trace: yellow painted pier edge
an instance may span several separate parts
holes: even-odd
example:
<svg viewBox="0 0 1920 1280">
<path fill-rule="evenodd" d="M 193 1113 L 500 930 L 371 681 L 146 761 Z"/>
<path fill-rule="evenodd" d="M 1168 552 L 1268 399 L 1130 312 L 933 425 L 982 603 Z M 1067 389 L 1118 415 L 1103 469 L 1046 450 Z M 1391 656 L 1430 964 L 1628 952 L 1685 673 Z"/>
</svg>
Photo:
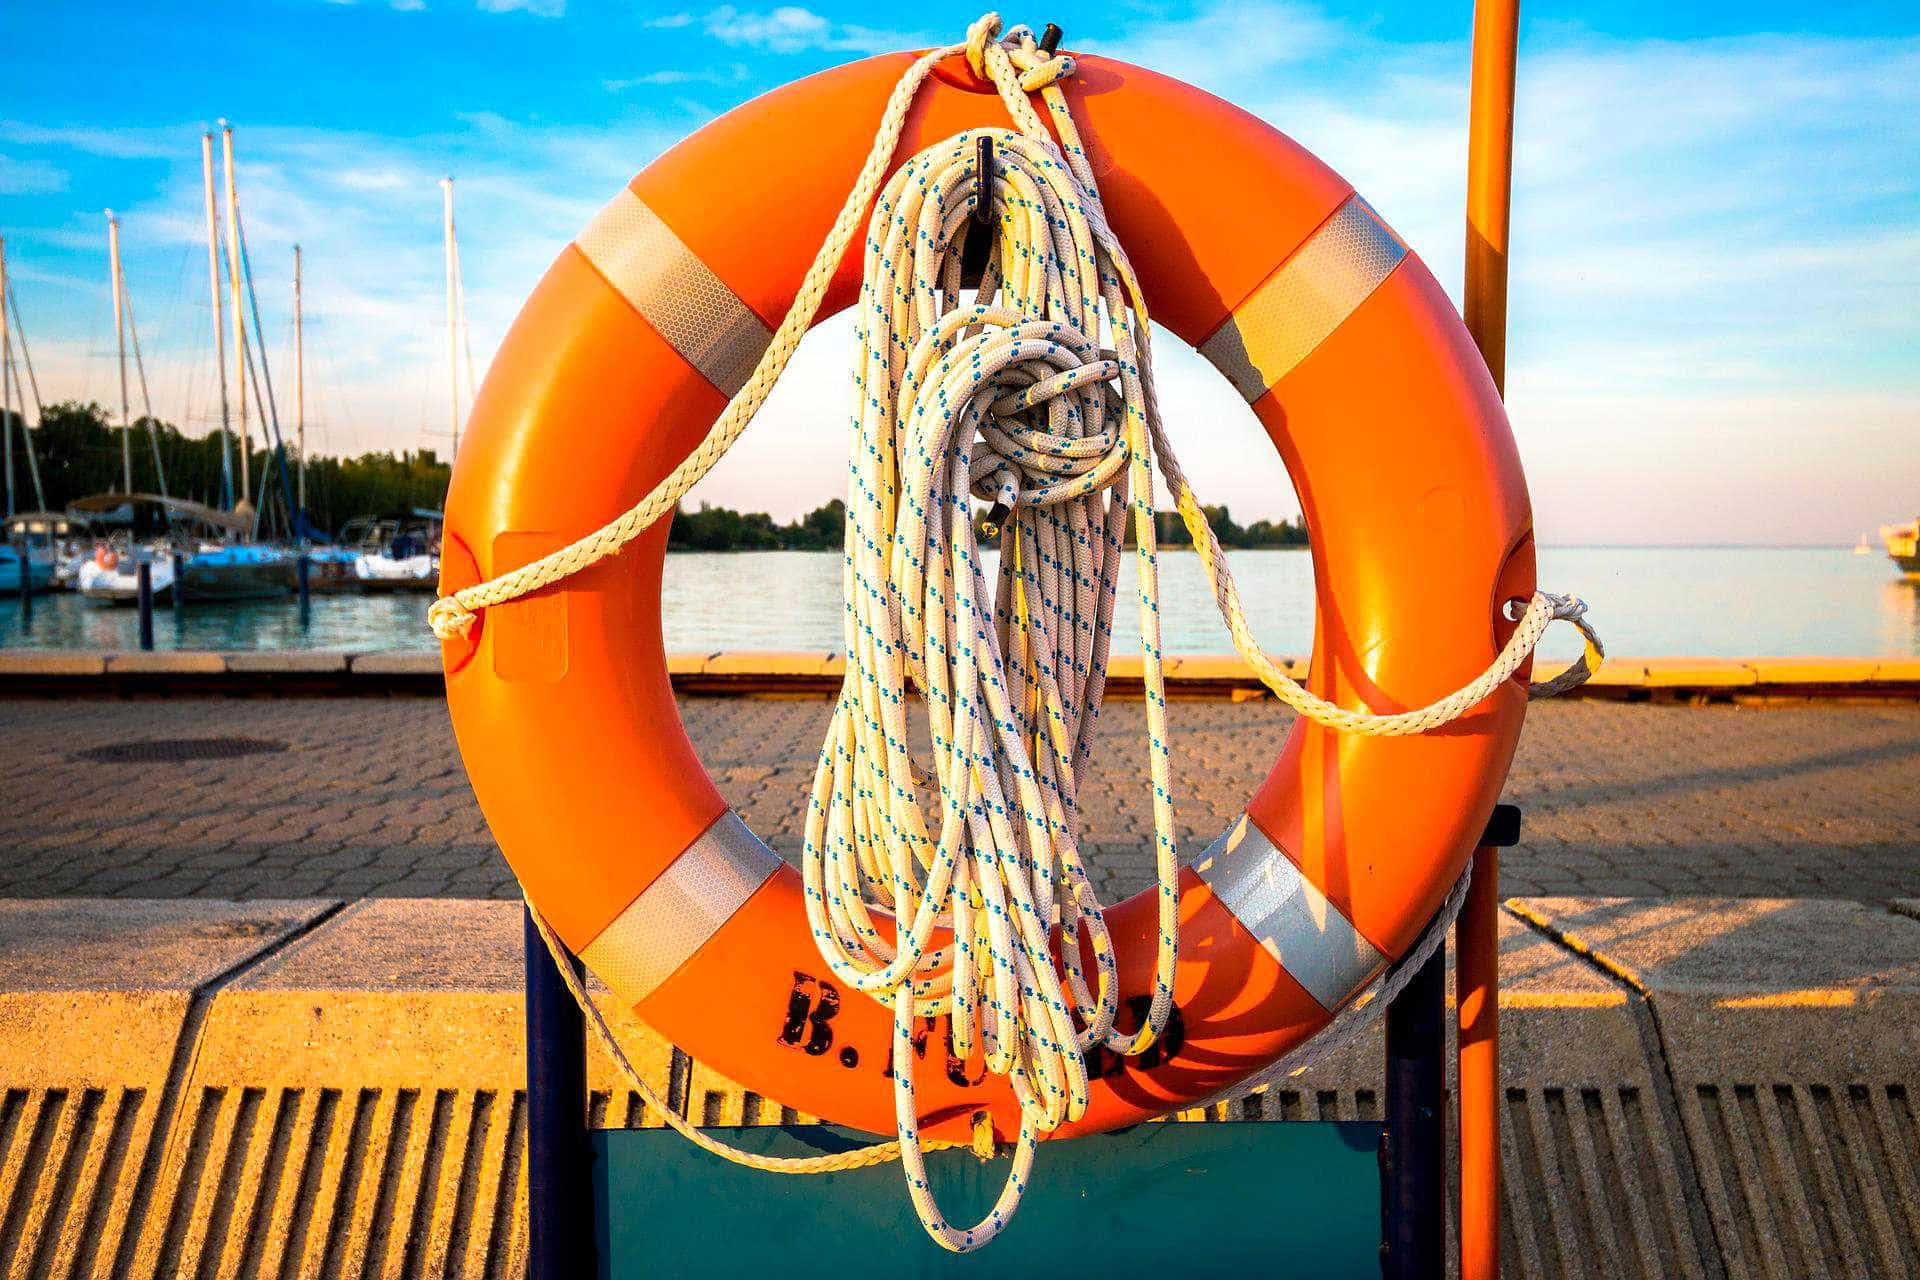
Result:
<svg viewBox="0 0 1920 1280">
<path fill-rule="evenodd" d="M 194 694 L 242 692 L 327 695 L 396 692 L 436 693 L 443 679 L 437 654 L 387 651 L 175 651 L 133 652 L 0 650 L 0 697 L 51 693 L 126 692 Z M 1638 702 L 1748 702 L 1810 698 L 1870 701 L 1920 701 L 1920 657 L 1620 657 L 1609 657 L 1590 681 L 1567 696 Z M 666 661 L 676 691 L 686 695 L 826 697 L 837 691 L 845 671 L 842 656 L 830 651 L 756 651 L 716 650 L 671 653 Z M 1175 697 L 1253 700 L 1267 696 L 1261 682 L 1237 654 L 1175 655 L 1165 660 L 1169 693 Z M 1120 654 L 1109 664 L 1109 696 L 1139 697 L 1143 688 L 1140 658 Z M 1289 675 L 1304 675 L 1304 658 L 1288 660 Z"/>
</svg>

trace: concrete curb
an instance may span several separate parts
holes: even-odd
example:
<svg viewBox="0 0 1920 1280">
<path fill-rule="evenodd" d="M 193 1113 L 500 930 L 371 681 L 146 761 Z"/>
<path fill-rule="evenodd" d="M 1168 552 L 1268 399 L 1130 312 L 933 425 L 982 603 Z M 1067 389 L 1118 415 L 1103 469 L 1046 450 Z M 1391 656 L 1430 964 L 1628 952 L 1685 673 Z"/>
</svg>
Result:
<svg viewBox="0 0 1920 1280">
<path fill-rule="evenodd" d="M 225 978 L 317 921 L 338 904 L 314 902 L 40 900 L 0 902 L 0 1096 L 0 1210 L 6 1223 L 19 1223 L 7 1274 L 56 1276 L 148 1272 L 169 1253 L 170 1213 L 156 1209 L 187 1160 L 192 1130 L 180 1123 L 189 1069 L 201 1039 L 208 996 Z"/>
<path fill-rule="evenodd" d="M 0 1223 L 0 1269 L 9 1274 L 515 1274 L 525 1254 L 519 907 L 514 903 L 433 899 L 354 902 L 54 901 L 0 903 Z M 1911 1145 L 1920 1056 L 1910 1037 L 1920 993 L 1920 920 L 1841 901 L 1512 899 L 1501 923 L 1508 1263 L 1514 1275 L 1909 1275 L 1920 1230 L 1920 1158 Z M 1186 1118 L 1380 1118 L 1379 1041 L 1374 1031 L 1274 1091 Z M 707 1124 L 804 1120 L 704 1069 L 620 1013 L 622 1039 L 674 1109 Z M 657 1125 L 595 1052 L 589 1070 L 596 1125 Z"/>
<path fill-rule="evenodd" d="M 1914 1145 L 1913 1092 L 1920 1079 L 1920 922 L 1887 907 L 1840 900 L 1650 899 L 1531 899 L 1514 905 L 1515 912 L 1635 988 L 1650 1010 L 1688 1151 L 1728 1276 L 1920 1275 L 1920 1152 Z"/>
<path fill-rule="evenodd" d="M 164 694 L 437 695 L 443 691 L 440 659 L 434 652 L 272 651 L 166 651 L 124 652 L 0 651 L 0 696 L 57 694 L 111 696 Z M 1642 658 L 1611 658 L 1575 696 L 1615 700 L 1694 703 L 1821 699 L 1884 701 L 1920 700 L 1920 658 Z M 687 694 L 746 696 L 832 696 L 844 676 L 844 658 L 829 652 L 715 651 L 670 654 L 666 664 L 676 690 Z M 1174 655 L 1164 666 L 1171 694 L 1182 697 L 1247 699 L 1269 696 L 1242 658 L 1230 655 Z M 1139 697 L 1144 690 L 1140 658 L 1121 655 L 1109 664 L 1109 693 L 1116 697 Z M 1306 675 L 1304 658 L 1282 664 L 1295 679 Z"/>
</svg>

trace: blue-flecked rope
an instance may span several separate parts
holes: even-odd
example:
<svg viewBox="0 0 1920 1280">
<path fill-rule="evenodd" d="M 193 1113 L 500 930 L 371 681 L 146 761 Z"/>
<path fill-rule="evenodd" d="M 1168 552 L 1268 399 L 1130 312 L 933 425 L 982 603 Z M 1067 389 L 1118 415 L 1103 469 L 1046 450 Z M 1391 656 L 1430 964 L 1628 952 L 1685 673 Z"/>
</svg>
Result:
<svg viewBox="0 0 1920 1280">
<path fill-rule="evenodd" d="M 1457 717 L 1518 670 L 1551 620 L 1573 620 L 1590 642 L 1582 662 L 1532 692 L 1555 693 L 1590 675 L 1601 655 L 1580 601 L 1536 593 L 1495 663 L 1473 683 L 1426 707 L 1390 715 L 1341 707 L 1307 692 L 1269 660 L 1250 634 L 1220 548 L 1164 437 L 1154 397 L 1146 306 L 1124 252 L 1107 226 L 1089 161 L 1058 83 L 1075 65 L 989 14 L 971 27 L 967 43 L 922 56 L 895 87 L 869 160 L 765 358 L 700 447 L 655 492 L 600 531 L 522 569 L 435 603 L 432 624 L 443 637 L 464 633 L 477 609 L 525 594 L 612 554 L 677 501 L 743 430 L 795 348 L 854 229 L 848 215 L 873 199 L 858 309 L 845 568 L 847 675 L 819 760 L 807 814 L 802 870 L 808 921 L 825 962 L 842 982 L 892 1004 L 896 1141 L 830 1157 L 787 1160 L 750 1155 L 677 1123 L 700 1146 L 752 1167 L 799 1174 L 902 1158 L 909 1194 L 930 1237 L 955 1252 L 979 1248 L 1005 1228 L 1029 1181 L 1039 1138 L 1083 1115 L 1090 1099 L 1085 1057 L 1095 1047 L 1136 1055 L 1156 1043 L 1171 1013 L 1179 904 L 1152 494 L 1158 464 L 1239 650 L 1280 698 L 1323 726 L 1363 735 L 1418 733 Z M 1080 852 L 1077 782 L 1101 707 L 1126 522 L 1134 527 L 1156 869 L 1157 940 L 1151 1005 L 1135 1031 L 1119 1030 L 1115 953 Z M 971 1228 L 947 1223 L 926 1180 L 914 1083 L 915 1018 L 950 1014 L 955 1051 L 1007 1076 L 1022 1113 L 1010 1174 L 993 1209 Z M 959 50 L 995 86 L 1017 129 L 963 132 L 915 156 L 877 189 L 917 87 L 938 61 Z M 972 301 L 961 298 L 961 247 L 981 192 L 976 141 L 991 135 L 993 253 Z M 975 532 L 973 499 L 1004 509 L 999 569 L 991 585 Z M 909 685 L 926 704 L 934 770 L 920 771 L 910 751 Z M 581 989 L 570 981 L 604 1043 L 644 1095 L 655 1100 Z M 1060 141 L 1056 144 L 1027 96 L 1038 92 Z M 976 1120 L 976 1150 L 992 1134 Z M 1389 992 L 1408 964 L 1382 979 Z M 560 944 L 535 913 L 550 948 Z"/>
</svg>

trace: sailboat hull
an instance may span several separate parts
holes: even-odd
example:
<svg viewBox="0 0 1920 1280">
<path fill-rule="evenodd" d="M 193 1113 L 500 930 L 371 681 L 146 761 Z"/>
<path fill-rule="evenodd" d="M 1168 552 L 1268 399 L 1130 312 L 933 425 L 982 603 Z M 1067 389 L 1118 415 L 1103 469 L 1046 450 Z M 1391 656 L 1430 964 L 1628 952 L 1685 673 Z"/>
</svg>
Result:
<svg viewBox="0 0 1920 1280">
<path fill-rule="evenodd" d="M 234 545 L 197 553 L 189 557 L 182 568 L 180 585 L 187 602 L 213 602 L 284 597 L 297 587 L 297 569 L 294 555 L 281 549 L 249 545 Z"/>
<path fill-rule="evenodd" d="M 359 588 L 366 592 L 432 591 L 437 584 L 438 574 L 438 557 L 426 554 L 397 558 L 382 554 L 363 554 L 355 561 L 354 570 Z"/>
<path fill-rule="evenodd" d="M 136 566 L 130 558 L 123 558 L 112 567 L 103 566 L 98 560 L 90 558 L 81 564 L 75 579 L 75 588 L 84 598 L 97 603 L 115 605 L 132 605 L 138 602 L 138 582 Z M 150 564 L 150 580 L 153 597 L 156 602 L 170 600 L 173 587 L 173 568 L 169 559 L 157 558 Z"/>
<path fill-rule="evenodd" d="M 52 589 L 54 566 L 51 555 L 35 555 L 30 552 L 24 556 L 12 548 L 0 549 L 0 594 L 18 595 L 22 589 L 24 576 L 26 591 L 42 592 Z"/>
</svg>

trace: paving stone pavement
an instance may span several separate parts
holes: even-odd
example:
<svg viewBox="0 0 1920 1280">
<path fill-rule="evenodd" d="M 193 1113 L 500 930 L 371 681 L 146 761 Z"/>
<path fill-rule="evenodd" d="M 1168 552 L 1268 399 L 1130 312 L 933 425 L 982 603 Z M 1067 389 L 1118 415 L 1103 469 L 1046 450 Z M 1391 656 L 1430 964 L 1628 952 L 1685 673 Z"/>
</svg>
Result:
<svg viewBox="0 0 1920 1280">
<path fill-rule="evenodd" d="M 0 701 L 0 896 L 254 897 L 513 896 L 515 887 L 469 791 L 439 699 L 189 699 Z M 1804 704 L 1762 707 L 1652 706 L 1583 701 L 1535 707 L 1506 794 L 1526 810 L 1524 843 L 1502 859 L 1502 890 L 1511 894 L 1920 897 L 1920 707 Z M 794 856 L 815 753 L 830 709 L 827 701 L 685 698 L 681 708 L 690 733 L 722 791 L 780 852 Z M 1192 852 L 1218 834 L 1268 767 L 1291 715 L 1271 701 L 1174 703 L 1175 775 L 1182 843 Z M 1104 717 L 1084 828 L 1097 883 L 1108 900 L 1146 885 L 1151 874 L 1149 797 L 1140 777 L 1139 703 L 1116 702 Z M 287 744 L 277 753 L 192 762 L 94 763 L 74 753 L 118 742 L 237 735 Z"/>
</svg>

